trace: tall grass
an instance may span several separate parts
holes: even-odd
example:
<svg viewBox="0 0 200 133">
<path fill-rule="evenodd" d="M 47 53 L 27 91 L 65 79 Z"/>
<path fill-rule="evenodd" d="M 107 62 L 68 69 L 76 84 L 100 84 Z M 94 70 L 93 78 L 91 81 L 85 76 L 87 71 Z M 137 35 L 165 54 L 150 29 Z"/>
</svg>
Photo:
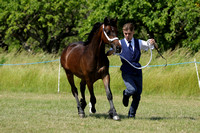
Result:
<svg viewBox="0 0 200 133">
<path fill-rule="evenodd" d="M 57 82 L 57 78 L 58 78 L 57 74 L 58 72 L 59 62 L 54 62 L 50 63 L 40 64 L 29 65 L 25 65 L 13 66 L 15 65 L 7 66 L 1 66 L 0 69 L 0 74 L 1 78 L 0 83 L 0 90 L 9 91 L 14 91 L 35 92 L 39 92 L 43 93 L 52 92 L 56 92 Z M 4 64 L 11 64 L 39 62 L 58 59 L 60 57 L 46 54 L 35 54 L 37 55 L 29 54 L 24 52 L 20 54 L 11 53 L 7 54 L 6 53 L 0 54 L 0 60 L 2 57 L 5 61 Z"/>
<path fill-rule="evenodd" d="M 29 65 L 17 66 L 0 66 L 0 91 L 28 92 L 47 93 L 56 93 L 58 86 L 58 77 L 59 61 L 55 62 L 42 64 Z M 189 96 L 200 96 L 200 90 L 198 87 L 198 83 L 194 63 L 191 64 L 177 65 L 173 66 L 161 67 L 150 67 L 143 69 L 143 85 L 144 83 L 143 94 L 146 95 L 153 94 L 166 95 Z M 43 61 L 59 59 L 59 55 L 37 54 L 31 54 L 24 52 L 19 54 L 13 53 L 0 53 L 0 63 L 9 64 L 39 62 Z M 193 54 L 185 49 L 178 49 L 174 51 L 168 51 L 163 54 L 167 58 L 168 64 L 172 64 L 177 63 L 194 61 L 194 58 L 196 58 L 198 62 L 200 58 L 200 52 Z M 120 67 L 110 67 L 111 83 L 111 89 L 113 93 L 121 93 L 125 87 L 121 77 Z M 60 92 L 71 92 L 71 90 L 65 74 L 61 67 L 60 84 Z M 158 65 L 165 64 L 165 60 L 161 59 L 154 49 L 153 53 L 153 57 L 152 61 L 150 65 Z M 95 93 L 101 93 L 105 94 L 104 86 L 101 79 L 94 84 L 95 89 Z M 120 58 L 117 56 L 110 56 L 109 58 L 111 66 L 121 66 Z M 149 52 L 145 53 L 142 53 L 141 64 L 144 65 L 148 62 L 149 58 Z M 78 88 L 80 80 L 77 77 L 75 80 Z M 200 69 L 200 65 L 198 64 L 199 69 Z"/>
</svg>

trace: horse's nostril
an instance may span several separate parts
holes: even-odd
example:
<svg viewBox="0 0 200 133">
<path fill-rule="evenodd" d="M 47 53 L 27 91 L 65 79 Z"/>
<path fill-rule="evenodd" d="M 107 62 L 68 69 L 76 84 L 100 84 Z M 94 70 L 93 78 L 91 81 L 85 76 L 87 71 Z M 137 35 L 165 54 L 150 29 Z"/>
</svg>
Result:
<svg viewBox="0 0 200 133">
<path fill-rule="evenodd" d="M 121 52 L 120 46 L 117 46 L 116 48 L 116 52 L 119 53 Z"/>
</svg>

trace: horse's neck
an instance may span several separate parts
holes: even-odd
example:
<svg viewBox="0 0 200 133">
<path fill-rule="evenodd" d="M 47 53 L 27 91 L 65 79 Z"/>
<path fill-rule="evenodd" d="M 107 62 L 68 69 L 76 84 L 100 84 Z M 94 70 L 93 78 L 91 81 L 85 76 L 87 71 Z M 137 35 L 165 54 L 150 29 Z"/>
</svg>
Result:
<svg viewBox="0 0 200 133">
<path fill-rule="evenodd" d="M 89 50 L 94 54 L 92 55 L 98 56 L 102 56 L 100 55 L 105 54 L 105 43 L 104 45 L 102 40 L 101 39 L 101 35 L 103 34 L 99 33 L 95 35 L 94 36 L 90 44 L 89 45 Z"/>
<path fill-rule="evenodd" d="M 90 44 L 89 43 L 88 51 L 90 55 L 91 59 L 92 57 L 93 62 L 96 62 L 96 68 L 99 69 L 105 64 L 105 60 L 109 60 L 105 58 L 107 58 L 107 57 L 105 53 L 105 45 L 103 41 L 101 40 L 101 36 L 102 34 L 100 33 L 97 35 L 98 34 L 94 35 L 94 36 Z"/>
</svg>

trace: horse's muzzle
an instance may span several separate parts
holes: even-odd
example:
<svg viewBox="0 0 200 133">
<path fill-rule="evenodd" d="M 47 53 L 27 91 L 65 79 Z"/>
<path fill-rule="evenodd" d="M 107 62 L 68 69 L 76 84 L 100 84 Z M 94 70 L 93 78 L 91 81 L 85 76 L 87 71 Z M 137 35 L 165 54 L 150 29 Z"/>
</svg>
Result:
<svg viewBox="0 0 200 133">
<path fill-rule="evenodd" d="M 121 53 L 122 52 L 121 45 L 116 44 L 112 43 L 111 44 L 114 51 L 114 53 Z"/>
<path fill-rule="evenodd" d="M 116 53 L 121 53 L 121 46 L 116 46 Z"/>
<path fill-rule="evenodd" d="M 114 40 L 116 41 L 111 42 L 111 45 L 114 51 L 114 53 L 121 53 L 122 51 L 121 42 L 118 40 Z"/>
</svg>

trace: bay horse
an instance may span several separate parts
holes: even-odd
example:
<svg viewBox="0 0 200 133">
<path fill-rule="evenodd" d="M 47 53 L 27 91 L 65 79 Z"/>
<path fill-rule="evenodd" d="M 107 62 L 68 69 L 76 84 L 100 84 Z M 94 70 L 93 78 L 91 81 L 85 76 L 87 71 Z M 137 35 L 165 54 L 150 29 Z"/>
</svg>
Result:
<svg viewBox="0 0 200 133">
<path fill-rule="evenodd" d="M 117 53 L 121 53 L 121 44 L 117 36 L 117 19 L 110 19 L 106 17 L 103 24 L 99 22 L 94 25 L 92 30 L 88 36 L 87 42 L 75 42 L 68 45 L 64 50 L 61 55 L 61 64 L 65 71 L 70 84 L 72 93 L 76 100 L 77 104 L 78 113 L 81 118 L 85 117 L 84 110 L 87 104 L 85 99 L 85 95 L 86 83 L 90 93 L 90 100 L 91 112 L 94 113 L 96 112 L 95 106 L 96 102 L 96 98 L 93 89 L 93 85 L 98 79 L 102 79 L 104 84 L 105 89 L 110 106 L 109 115 L 112 119 L 116 120 L 120 120 L 113 103 L 113 99 L 112 94 L 110 88 L 109 62 L 109 61 L 105 52 L 105 44 L 108 44 L 113 47 L 114 51 Z M 74 75 L 81 79 L 80 86 L 80 91 L 82 97 L 79 102 L 78 92 L 74 82 Z"/>
</svg>

